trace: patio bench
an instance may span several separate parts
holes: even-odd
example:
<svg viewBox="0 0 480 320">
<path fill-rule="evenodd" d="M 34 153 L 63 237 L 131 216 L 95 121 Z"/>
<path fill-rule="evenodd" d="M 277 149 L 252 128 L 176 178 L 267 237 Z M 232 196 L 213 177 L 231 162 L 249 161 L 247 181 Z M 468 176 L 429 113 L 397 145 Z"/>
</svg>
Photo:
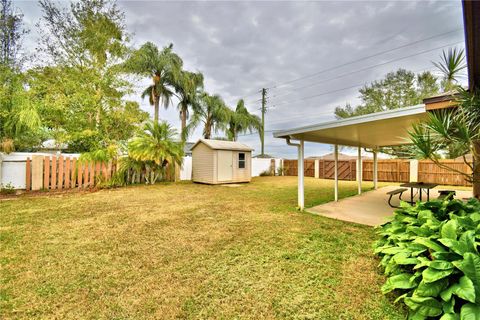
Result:
<svg viewBox="0 0 480 320">
<path fill-rule="evenodd" d="M 406 188 L 400 188 L 387 192 L 386 194 L 390 196 L 388 202 L 389 206 L 393 208 L 400 208 L 397 206 L 392 205 L 391 201 L 393 196 L 398 194 L 399 196 L 399 200 L 403 200 L 401 198 L 403 193 L 409 189 Z"/>
<path fill-rule="evenodd" d="M 456 195 L 456 191 L 454 190 L 441 190 L 437 192 L 439 193 L 439 195 L 437 199 L 442 200 L 450 200 L 454 199 L 455 195 Z"/>
</svg>

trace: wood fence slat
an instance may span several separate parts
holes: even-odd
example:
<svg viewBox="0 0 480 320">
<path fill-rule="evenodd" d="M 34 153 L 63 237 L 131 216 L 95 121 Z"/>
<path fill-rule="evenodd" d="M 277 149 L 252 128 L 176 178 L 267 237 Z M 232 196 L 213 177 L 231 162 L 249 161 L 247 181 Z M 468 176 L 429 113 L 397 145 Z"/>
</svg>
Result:
<svg viewBox="0 0 480 320">
<path fill-rule="evenodd" d="M 56 189 L 57 187 L 57 158 L 56 156 L 52 156 L 51 167 L 51 175 L 50 173 L 51 179 L 51 189 Z"/>
<path fill-rule="evenodd" d="M 44 159 L 44 182 L 43 187 L 45 190 L 49 190 L 50 186 L 50 158 L 49 156 L 45 156 Z"/>
<path fill-rule="evenodd" d="M 83 164 L 80 162 L 78 162 L 77 169 L 77 175 L 78 179 L 77 184 L 78 182 L 78 187 L 79 189 L 83 187 L 83 177 L 84 173 Z"/>
<path fill-rule="evenodd" d="M 104 162 L 102 162 L 102 175 L 103 179 L 107 181 L 108 180 L 107 171 L 107 164 Z"/>
<path fill-rule="evenodd" d="M 65 159 L 65 187 L 66 189 L 71 188 L 70 180 L 71 174 L 71 159 L 72 158 L 68 157 L 66 158 Z"/>
<path fill-rule="evenodd" d="M 97 184 L 102 178 L 102 163 L 100 162 L 96 162 L 95 167 L 96 165 L 95 174 L 96 172 L 95 181 Z"/>
<path fill-rule="evenodd" d="M 95 186 L 95 164 L 96 163 L 92 162 L 89 164 L 90 168 L 89 172 L 90 176 L 89 185 L 91 188 Z"/>
<path fill-rule="evenodd" d="M 31 161 L 29 157 L 27 157 L 26 164 L 26 190 L 29 191 L 31 190 L 31 183 L 32 179 L 31 174 Z"/>
<path fill-rule="evenodd" d="M 79 171 L 77 171 L 77 162 L 76 158 L 74 158 L 72 159 L 71 168 L 71 188 L 75 188 L 76 186 L 76 177 Z"/>
<path fill-rule="evenodd" d="M 113 166 L 112 161 L 109 161 L 107 165 L 107 180 L 110 180 L 111 176 L 112 176 L 113 172 L 112 170 L 114 169 Z"/>
<path fill-rule="evenodd" d="M 85 163 L 84 165 L 83 178 L 83 186 L 84 188 L 88 188 L 89 184 L 89 178 L 90 170 L 89 163 Z"/>
<path fill-rule="evenodd" d="M 64 158 L 61 154 L 58 159 L 58 183 L 57 185 L 60 190 L 63 188 L 64 174 Z"/>
</svg>

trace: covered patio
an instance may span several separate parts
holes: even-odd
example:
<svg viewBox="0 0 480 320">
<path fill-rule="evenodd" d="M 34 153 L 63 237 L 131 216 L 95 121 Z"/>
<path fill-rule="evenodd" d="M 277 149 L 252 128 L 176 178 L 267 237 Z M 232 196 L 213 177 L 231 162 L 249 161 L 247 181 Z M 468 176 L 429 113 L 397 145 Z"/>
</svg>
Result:
<svg viewBox="0 0 480 320">
<path fill-rule="evenodd" d="M 308 211 L 338 219 L 370 225 L 377 225 L 385 222 L 386 217 L 390 216 L 394 210 L 386 203 L 389 197 L 386 193 L 399 187 L 397 186 L 387 187 L 378 189 L 378 150 L 382 147 L 396 146 L 410 144 L 408 132 L 412 129 L 413 124 L 420 122 L 426 118 L 431 105 L 420 104 L 415 106 L 344 119 L 281 131 L 275 132 L 273 137 L 285 139 L 287 144 L 296 147 L 298 151 L 298 207 L 300 211 L 304 209 L 304 141 L 334 145 L 334 202 L 329 203 L 308 209 Z M 338 166 L 339 146 L 353 147 L 357 149 L 357 161 L 356 178 L 358 185 L 358 196 L 351 197 L 339 201 Z M 373 175 L 374 191 L 362 194 L 362 149 L 373 153 Z M 457 197 L 464 198 L 464 192 L 457 190 Z M 437 197 L 438 193 L 433 190 L 431 194 L 433 198 Z M 410 191 L 404 194 L 403 199 L 407 198 Z M 410 182 L 418 182 L 412 176 Z"/>
<path fill-rule="evenodd" d="M 376 226 L 385 223 L 395 210 L 389 206 L 386 200 L 386 193 L 395 189 L 399 186 L 386 186 L 375 190 L 366 192 L 356 196 L 345 198 L 335 202 L 331 202 L 306 209 L 307 212 L 320 215 L 331 218 L 346 221 L 372 226 Z M 467 198 L 471 196 L 471 192 L 466 190 L 455 190 L 457 199 Z M 434 199 L 437 195 L 436 191 L 431 195 Z M 394 200 L 394 204 L 398 206 L 398 198 Z M 418 200 L 418 193 L 413 199 Z M 403 198 L 409 198 L 406 194 Z M 445 189 L 441 187 L 439 189 Z"/>
</svg>

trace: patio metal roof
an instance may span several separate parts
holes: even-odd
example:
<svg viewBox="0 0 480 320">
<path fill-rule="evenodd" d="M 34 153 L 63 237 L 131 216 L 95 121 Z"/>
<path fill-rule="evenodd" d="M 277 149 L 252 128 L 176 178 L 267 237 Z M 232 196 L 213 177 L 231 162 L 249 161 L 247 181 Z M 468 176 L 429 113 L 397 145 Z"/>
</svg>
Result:
<svg viewBox="0 0 480 320">
<path fill-rule="evenodd" d="M 425 119 L 427 114 L 424 104 L 376 113 L 339 120 L 331 121 L 318 124 L 274 132 L 274 137 L 279 138 L 289 138 L 299 140 L 329 144 L 333 144 L 356 147 L 367 147 L 372 148 L 377 147 L 409 144 L 408 133 L 413 124 Z"/>
</svg>

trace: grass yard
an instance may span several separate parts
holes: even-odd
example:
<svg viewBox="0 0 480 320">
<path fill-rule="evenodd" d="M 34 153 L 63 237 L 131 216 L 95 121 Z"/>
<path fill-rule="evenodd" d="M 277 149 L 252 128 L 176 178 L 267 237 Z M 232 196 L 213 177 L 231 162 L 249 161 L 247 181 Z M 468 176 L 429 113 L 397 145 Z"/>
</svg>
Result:
<svg viewBox="0 0 480 320">
<path fill-rule="evenodd" d="M 238 187 L 214 186 L 184 183 L 137 186 L 85 194 L 73 193 L 53 196 L 29 197 L 0 201 L 0 261 L 1 265 L 0 318 L 111 319 L 359 319 L 405 319 L 405 312 L 379 292 L 384 279 L 376 268 L 378 262 L 372 255 L 373 229 L 296 211 L 296 177 L 261 177 Z M 329 201 L 333 198 L 333 181 L 306 178 L 306 205 L 310 206 Z M 340 182 L 341 197 L 356 194 L 356 182 Z"/>
</svg>

